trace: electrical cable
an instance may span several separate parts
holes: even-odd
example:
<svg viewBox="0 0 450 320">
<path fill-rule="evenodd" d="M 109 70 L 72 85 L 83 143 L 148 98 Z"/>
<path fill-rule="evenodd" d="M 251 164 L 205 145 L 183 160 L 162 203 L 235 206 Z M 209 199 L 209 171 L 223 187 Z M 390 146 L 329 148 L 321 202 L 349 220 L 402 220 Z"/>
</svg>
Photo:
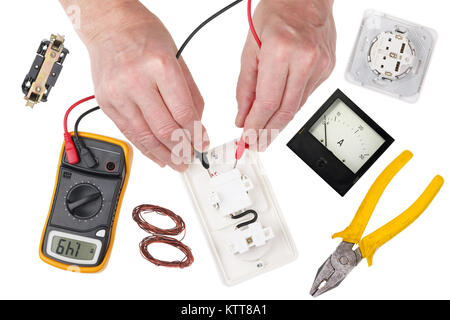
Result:
<svg viewBox="0 0 450 320">
<path fill-rule="evenodd" d="M 76 122 L 74 126 L 74 138 L 79 141 L 79 134 L 78 130 L 80 122 L 88 115 L 98 110 L 100 110 L 100 107 L 98 106 L 93 108 L 92 108 L 88 110 L 87 111 L 80 115 Z"/>
<path fill-rule="evenodd" d="M 252 15 L 252 4 L 251 0 L 248 0 L 247 10 L 248 20 L 250 28 L 250 30 L 259 48 L 261 49 L 262 45 L 261 41 L 258 35 L 254 26 Z M 248 144 L 246 144 L 244 140 L 244 136 L 242 135 L 237 145 L 237 147 L 235 155 L 236 162 L 234 167 L 236 168 L 238 160 L 240 160 L 245 152 L 245 150 L 249 148 Z"/>
<path fill-rule="evenodd" d="M 165 235 L 176 236 L 182 233 L 185 229 L 185 224 L 182 218 L 170 210 L 168 209 L 153 205 L 140 205 L 133 210 L 132 216 L 134 220 L 138 225 L 143 230 L 154 235 Z M 161 229 L 152 225 L 146 221 L 143 217 L 144 214 L 148 214 L 151 213 L 157 213 L 161 215 L 169 217 L 176 225 L 173 229 Z"/>
<path fill-rule="evenodd" d="M 199 25 L 187 38 L 183 43 L 176 54 L 176 58 L 179 59 L 182 53 L 186 47 L 196 34 L 210 22 L 235 6 L 244 0 L 237 0 L 217 12 L 211 16 Z M 200 161 L 204 169 L 208 170 L 208 174 L 210 169 L 209 161 L 207 156 L 207 152 L 201 152 L 194 150 L 195 155 Z"/>
<path fill-rule="evenodd" d="M 197 33 L 210 22 L 219 16 L 235 6 L 244 0 L 237 0 L 217 12 L 200 24 L 188 37 L 184 42 L 176 54 L 176 58 L 178 59 L 188 44 Z M 253 23 L 252 14 L 252 1 L 248 0 L 247 13 L 251 32 L 257 44 L 261 49 L 261 42 L 258 36 Z"/>
<path fill-rule="evenodd" d="M 250 30 L 259 48 L 261 49 L 262 45 L 262 43 L 260 39 L 254 26 L 252 14 L 252 1 L 248 0 L 247 10 L 248 20 L 250 28 Z M 249 145 L 244 141 L 244 136 L 241 136 L 241 138 L 238 143 L 235 155 L 236 160 L 235 167 L 237 166 L 237 161 L 242 158 L 243 155 L 246 149 L 249 149 Z"/>
<path fill-rule="evenodd" d="M 92 108 L 80 115 L 75 124 L 74 129 L 74 134 L 73 139 L 76 147 L 77 147 L 81 160 L 90 168 L 92 168 L 98 165 L 98 162 L 94 155 L 91 151 L 86 145 L 83 139 L 80 139 L 78 130 L 80 122 L 88 115 L 98 110 L 101 110 L 99 106 Z"/>
<path fill-rule="evenodd" d="M 64 123 L 63 121 L 64 127 L 64 133 L 69 133 L 68 130 L 68 126 L 67 124 L 69 115 L 72 111 L 75 108 L 81 104 L 90 100 L 94 99 L 96 97 L 93 95 L 82 99 L 78 101 L 68 108 L 65 114 L 64 119 Z"/>
<path fill-rule="evenodd" d="M 187 45 L 198 32 L 210 22 L 219 16 L 243 1 L 244 0 L 237 0 L 217 12 L 200 24 L 188 37 L 184 42 L 178 51 L 176 55 L 177 59 L 179 58 L 186 47 Z"/>
<path fill-rule="evenodd" d="M 253 218 L 252 219 L 245 222 L 241 223 L 236 226 L 236 229 L 239 229 L 254 223 L 257 222 L 258 218 L 258 215 L 256 211 L 252 210 L 248 210 L 238 215 L 231 215 L 231 219 L 235 219 L 234 220 L 242 218 L 248 215 L 253 214 Z"/>
<path fill-rule="evenodd" d="M 73 109 L 80 105 L 81 104 L 90 100 L 94 99 L 96 97 L 93 95 L 88 97 L 87 97 L 78 101 L 68 108 L 65 114 L 63 122 L 64 130 L 65 149 L 67 160 L 70 164 L 76 164 L 80 162 L 79 154 L 71 135 L 68 130 L 68 118 Z"/>
<path fill-rule="evenodd" d="M 142 205 L 135 208 L 132 213 L 132 217 L 141 229 L 151 234 L 151 236 L 147 237 L 141 241 L 140 246 L 139 244 L 141 255 L 148 261 L 158 266 L 182 268 L 189 267 L 194 262 L 194 258 L 191 249 L 181 242 L 184 238 L 180 241 L 174 238 L 167 236 L 176 236 L 186 231 L 185 223 L 182 218 L 170 210 L 162 207 L 151 205 Z M 148 247 L 154 243 L 163 243 L 174 247 L 184 253 L 185 257 L 179 261 L 164 261 L 154 258 L 149 252 Z M 157 213 L 161 215 L 169 217 L 175 223 L 175 227 L 171 229 L 161 229 L 147 222 L 142 216 L 149 213 Z"/>
<path fill-rule="evenodd" d="M 140 246 L 141 255 L 147 260 L 155 265 L 173 268 L 180 268 L 182 269 L 191 266 L 194 261 L 194 258 L 190 248 L 185 245 L 179 241 L 173 238 L 162 236 L 149 236 L 141 241 Z M 166 244 L 172 246 L 176 248 L 185 254 L 185 256 L 182 260 L 178 261 L 164 261 L 154 258 L 150 253 L 148 249 L 149 246 L 155 243 L 161 243 Z"/>
<path fill-rule="evenodd" d="M 251 32 L 259 48 L 263 47 L 262 46 L 262 43 L 258 35 L 254 26 L 252 15 L 252 1 L 250 0 L 248 0 L 247 11 L 248 19 L 250 27 Z"/>
</svg>

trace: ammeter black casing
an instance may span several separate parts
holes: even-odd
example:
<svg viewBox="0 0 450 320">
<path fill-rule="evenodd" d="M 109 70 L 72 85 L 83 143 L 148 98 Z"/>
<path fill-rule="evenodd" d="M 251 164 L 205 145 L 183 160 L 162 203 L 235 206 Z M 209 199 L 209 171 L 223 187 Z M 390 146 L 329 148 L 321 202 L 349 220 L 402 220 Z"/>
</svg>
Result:
<svg viewBox="0 0 450 320">
<path fill-rule="evenodd" d="M 287 146 L 311 168 L 337 192 L 343 197 L 367 171 L 381 156 L 395 140 L 385 131 L 362 110 L 341 91 L 338 89 L 313 116 L 304 126 L 292 139 Z M 333 104 L 338 98 L 342 101 L 376 132 L 384 139 L 384 143 L 378 149 L 356 173 L 353 172 L 346 166 L 331 152 L 311 134 L 310 130 L 324 114 Z"/>
</svg>

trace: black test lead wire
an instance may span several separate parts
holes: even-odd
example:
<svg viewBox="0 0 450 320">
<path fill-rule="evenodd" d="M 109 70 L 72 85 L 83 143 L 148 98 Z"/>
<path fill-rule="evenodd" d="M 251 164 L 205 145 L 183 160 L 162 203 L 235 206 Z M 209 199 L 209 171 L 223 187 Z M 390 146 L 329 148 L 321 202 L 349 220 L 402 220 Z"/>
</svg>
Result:
<svg viewBox="0 0 450 320">
<path fill-rule="evenodd" d="M 188 44 L 197 33 L 210 22 L 219 16 L 243 1 L 244 0 L 237 0 L 217 12 L 200 24 L 188 37 L 184 42 L 178 51 L 176 55 L 177 60 L 178 59 Z"/>
<path fill-rule="evenodd" d="M 195 35 L 204 27 L 210 22 L 219 16 L 235 6 L 244 0 L 237 0 L 217 12 L 211 16 L 199 25 L 188 37 L 184 42 L 176 54 L 176 58 L 179 59 L 182 53 L 186 47 Z M 199 159 L 203 167 L 207 170 L 209 175 L 211 176 L 210 168 L 210 164 L 208 158 L 208 152 L 201 152 L 194 150 L 195 157 Z"/>
<path fill-rule="evenodd" d="M 98 110 L 100 110 L 100 106 L 97 106 L 88 110 L 79 116 L 79 117 L 76 121 L 74 128 L 74 142 L 79 151 L 80 157 L 86 164 L 89 168 L 93 168 L 94 167 L 98 164 L 97 160 L 90 150 L 86 145 L 82 139 L 80 139 L 79 134 L 78 128 L 80 123 L 84 117 L 85 118 L 88 115 Z"/>
</svg>

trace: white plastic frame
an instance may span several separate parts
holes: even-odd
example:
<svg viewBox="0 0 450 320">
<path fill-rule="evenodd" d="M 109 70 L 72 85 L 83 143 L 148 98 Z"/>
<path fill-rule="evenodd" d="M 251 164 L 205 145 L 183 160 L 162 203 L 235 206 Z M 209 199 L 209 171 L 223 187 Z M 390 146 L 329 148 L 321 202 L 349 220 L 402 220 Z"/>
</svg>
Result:
<svg viewBox="0 0 450 320">
<path fill-rule="evenodd" d="M 210 197 L 211 191 L 210 176 L 197 160 L 183 176 L 202 224 L 219 269 L 226 284 L 231 286 L 294 261 L 297 257 L 297 250 L 283 218 L 272 188 L 264 171 L 257 152 L 247 150 L 236 166 L 240 172 L 251 180 L 253 188 L 247 192 L 252 202 L 252 209 L 258 212 L 258 221 L 264 228 L 271 227 L 274 237 L 261 247 L 253 248 L 248 252 L 243 254 L 233 254 L 229 244 L 235 227 L 240 221 L 233 220 L 229 217 L 222 214 L 211 205 Z M 209 151 L 208 155 L 211 165 L 210 172 L 219 174 L 233 169 L 235 164 L 235 151 L 236 141 L 234 141 Z"/>
<path fill-rule="evenodd" d="M 346 73 L 346 78 L 349 82 L 383 93 L 403 100 L 410 103 L 414 103 L 418 101 L 437 38 L 437 33 L 432 29 L 379 12 L 372 10 L 365 11 L 365 13 L 353 52 Z M 411 71 L 402 78 L 394 80 L 383 79 L 383 77 L 374 73 L 369 64 L 369 53 L 374 40 L 382 33 L 387 32 L 394 32 L 399 30 L 404 33 L 409 40 L 415 55 Z"/>
</svg>

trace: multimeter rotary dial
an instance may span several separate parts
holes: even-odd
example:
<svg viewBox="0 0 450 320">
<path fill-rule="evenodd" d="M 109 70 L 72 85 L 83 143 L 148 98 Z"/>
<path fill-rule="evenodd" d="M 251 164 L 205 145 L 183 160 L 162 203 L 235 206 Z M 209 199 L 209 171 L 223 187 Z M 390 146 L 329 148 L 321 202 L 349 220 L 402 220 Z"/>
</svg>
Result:
<svg viewBox="0 0 450 320">
<path fill-rule="evenodd" d="M 86 183 L 76 185 L 70 189 L 67 195 L 66 201 L 66 205 L 68 210 L 75 218 L 83 220 L 90 219 L 96 216 L 100 211 L 102 207 L 102 195 L 99 189 L 96 186 Z"/>
</svg>

